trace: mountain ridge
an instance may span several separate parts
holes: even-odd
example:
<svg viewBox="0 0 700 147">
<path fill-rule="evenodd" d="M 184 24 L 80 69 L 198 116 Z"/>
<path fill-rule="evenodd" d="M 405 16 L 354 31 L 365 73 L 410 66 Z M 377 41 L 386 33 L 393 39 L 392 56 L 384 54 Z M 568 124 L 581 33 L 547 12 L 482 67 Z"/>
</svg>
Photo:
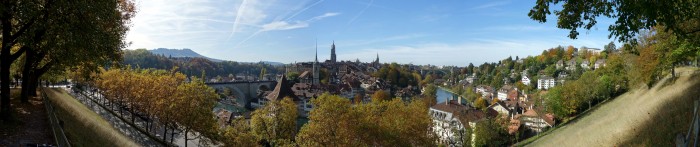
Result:
<svg viewBox="0 0 700 147">
<path fill-rule="evenodd" d="M 188 48 L 177 49 L 161 48 L 154 48 L 156 49 L 147 50 L 150 52 L 155 55 L 162 55 L 170 57 L 195 57 L 204 58 L 214 62 L 218 62 L 229 61 L 231 60 L 225 60 L 212 58 L 205 56 L 202 55 Z M 279 66 L 284 65 L 284 63 L 271 61 L 260 61 L 258 62 L 247 62 L 250 63 L 263 63 L 275 66 Z"/>
</svg>

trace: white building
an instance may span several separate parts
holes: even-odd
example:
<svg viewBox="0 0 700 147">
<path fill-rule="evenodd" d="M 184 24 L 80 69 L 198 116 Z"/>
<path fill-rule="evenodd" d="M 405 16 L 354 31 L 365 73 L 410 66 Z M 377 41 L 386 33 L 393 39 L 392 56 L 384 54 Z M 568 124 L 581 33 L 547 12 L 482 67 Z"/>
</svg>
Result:
<svg viewBox="0 0 700 147">
<path fill-rule="evenodd" d="M 478 93 L 479 93 L 483 96 L 481 97 L 487 97 L 491 95 L 492 95 L 493 91 L 493 90 L 494 89 L 489 86 L 484 85 L 480 85 L 478 86 L 477 86 L 475 91 Z"/>
<path fill-rule="evenodd" d="M 471 135 L 473 140 L 475 138 L 474 133 L 470 134 L 466 134 L 466 129 L 473 129 L 477 122 L 489 117 L 496 116 L 498 112 L 492 109 L 487 109 L 487 113 L 481 110 L 470 108 L 464 105 L 460 105 L 458 101 L 453 100 L 437 104 L 430 108 L 429 113 L 433 121 L 433 130 L 437 136 L 440 143 L 449 146 L 462 146 L 462 137 L 465 135 Z"/>
<path fill-rule="evenodd" d="M 513 89 L 514 91 L 514 87 L 510 85 L 504 85 L 503 87 L 498 90 L 498 92 L 497 96 L 500 101 L 506 101 L 508 99 L 508 95 Z"/>
<path fill-rule="evenodd" d="M 604 59 L 598 59 L 594 64 L 594 68 L 597 69 L 601 68 L 606 66 L 606 60 Z"/>
<path fill-rule="evenodd" d="M 497 102 L 499 103 L 495 103 L 490 106 L 489 107 L 489 108 L 494 110 L 503 116 L 509 116 L 510 114 L 510 110 L 501 102 Z"/>
<path fill-rule="evenodd" d="M 584 69 L 590 69 L 589 64 L 590 66 L 590 62 L 586 60 L 585 60 L 579 65 Z"/>
<path fill-rule="evenodd" d="M 538 133 L 543 131 L 548 128 L 552 127 L 555 123 L 553 114 L 540 114 L 536 111 L 534 109 L 530 109 L 523 113 L 521 119 L 521 120 L 526 128 Z"/>
<path fill-rule="evenodd" d="M 521 82 L 524 84 L 529 86 L 529 85 L 531 81 L 526 75 L 523 75 L 521 79 Z"/>
<path fill-rule="evenodd" d="M 467 124 L 463 124 L 463 120 L 461 120 L 460 116 L 462 112 L 466 111 L 467 107 L 463 105 L 461 105 L 454 103 L 449 103 L 449 101 L 445 103 L 440 103 L 435 105 L 430 108 L 429 113 L 433 121 L 433 130 L 438 137 L 440 143 L 454 146 L 455 145 L 462 145 L 461 135 L 472 135 L 470 134 L 460 134 L 467 131 L 465 131 Z"/>
<path fill-rule="evenodd" d="M 563 68 L 564 66 L 564 61 L 562 60 L 560 60 L 556 62 L 556 68 L 559 69 Z"/>
<path fill-rule="evenodd" d="M 565 69 L 568 70 L 576 70 L 576 59 L 572 59 L 570 60 L 565 63 L 566 65 Z"/>
<path fill-rule="evenodd" d="M 546 76 L 544 76 L 539 79 L 538 78 L 538 83 L 537 88 L 542 90 L 546 90 L 551 88 L 555 86 L 556 84 L 556 82 L 554 78 Z"/>
<path fill-rule="evenodd" d="M 468 77 L 464 79 L 471 84 L 472 82 L 473 84 L 475 79 L 476 81 L 477 77 L 474 75 L 470 75 L 472 76 L 468 76 Z"/>
</svg>

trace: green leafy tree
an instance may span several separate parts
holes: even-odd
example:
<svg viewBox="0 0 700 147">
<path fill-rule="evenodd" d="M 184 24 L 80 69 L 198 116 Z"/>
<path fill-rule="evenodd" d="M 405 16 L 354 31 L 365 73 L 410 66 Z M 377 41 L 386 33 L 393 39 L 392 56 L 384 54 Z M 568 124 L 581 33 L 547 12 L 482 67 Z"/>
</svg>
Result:
<svg viewBox="0 0 700 147">
<path fill-rule="evenodd" d="M 474 138 L 474 145 L 477 146 L 502 146 L 506 144 L 507 142 L 507 133 L 504 127 L 499 124 L 496 119 L 486 119 L 488 120 L 478 122 L 475 127 L 474 131 L 476 138 Z"/>
<path fill-rule="evenodd" d="M 14 0 L 1 1 L 0 8 L 0 24 L 2 28 L 2 41 L 0 47 L 0 81 L 10 81 L 10 72 L 11 64 L 26 52 L 31 54 L 25 56 L 29 61 L 25 60 L 23 78 L 29 78 L 22 83 L 28 83 L 27 87 L 36 87 L 38 79 L 45 73 L 54 66 L 61 67 L 80 65 L 86 65 L 86 63 L 106 63 L 102 61 L 112 61 L 118 59 L 116 55 L 127 44 L 123 40 L 128 29 L 128 24 L 135 11 L 133 1 L 127 0 L 119 1 L 79 2 L 57 1 L 38 1 L 34 2 Z M 0 87 L 0 119 L 6 120 L 10 118 L 10 103 L 9 90 L 10 82 L 1 82 Z M 95 71 L 97 66 L 92 66 L 91 71 Z M 12 48 L 19 48 L 14 53 Z M 26 97 L 21 100 L 27 102 Z"/>
<path fill-rule="evenodd" d="M 612 53 L 617 51 L 617 48 L 614 42 L 612 41 L 606 45 L 604 45 L 604 51 L 607 53 Z"/>
<path fill-rule="evenodd" d="M 597 24 L 598 17 L 609 17 L 617 20 L 609 26 L 610 37 L 614 36 L 621 42 L 626 42 L 631 40 L 643 30 L 648 30 L 658 25 L 668 26 L 667 29 L 673 31 L 675 35 L 684 38 L 696 38 L 700 30 L 700 24 L 696 23 L 700 16 L 697 12 L 700 8 L 696 1 L 636 1 L 621 0 L 617 1 L 595 1 L 591 0 L 575 1 L 543 0 L 539 0 L 527 15 L 532 19 L 541 22 L 546 22 L 551 10 L 555 10 L 554 15 L 558 17 L 557 26 L 559 28 L 570 30 L 569 37 L 575 39 L 579 35 L 578 28 L 589 30 Z M 550 6 L 560 6 L 563 8 L 550 8 Z"/>
<path fill-rule="evenodd" d="M 423 94 L 424 96 L 431 97 L 435 98 L 436 96 L 437 88 L 438 87 L 432 84 L 428 84 L 425 88 Z"/>
</svg>

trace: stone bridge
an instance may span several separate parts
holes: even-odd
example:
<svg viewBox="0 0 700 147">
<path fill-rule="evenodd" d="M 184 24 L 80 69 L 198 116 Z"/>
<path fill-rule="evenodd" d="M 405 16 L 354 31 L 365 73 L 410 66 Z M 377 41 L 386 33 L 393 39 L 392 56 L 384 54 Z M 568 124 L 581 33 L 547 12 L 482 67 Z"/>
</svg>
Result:
<svg viewBox="0 0 700 147">
<path fill-rule="evenodd" d="M 274 89 L 277 83 L 276 81 L 235 81 L 233 82 L 209 82 L 204 84 L 216 89 L 219 92 L 223 91 L 226 87 L 230 90 L 232 95 L 236 98 L 236 102 L 246 107 L 246 108 L 250 108 L 250 103 L 252 99 L 257 98 L 259 93 L 263 91 L 272 90 Z"/>
</svg>

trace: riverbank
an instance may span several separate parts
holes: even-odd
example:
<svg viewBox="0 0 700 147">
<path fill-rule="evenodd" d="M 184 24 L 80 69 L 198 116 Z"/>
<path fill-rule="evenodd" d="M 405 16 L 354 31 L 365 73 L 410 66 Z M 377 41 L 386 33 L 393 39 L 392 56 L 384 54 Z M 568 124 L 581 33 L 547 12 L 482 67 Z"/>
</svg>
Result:
<svg viewBox="0 0 700 147">
<path fill-rule="evenodd" d="M 436 86 L 438 87 L 436 91 L 436 102 L 439 103 L 443 103 L 448 100 L 455 100 L 462 97 L 453 92 L 449 89 L 441 86 Z M 466 101 L 466 99 L 462 99 L 464 100 L 465 103 Z"/>
</svg>

